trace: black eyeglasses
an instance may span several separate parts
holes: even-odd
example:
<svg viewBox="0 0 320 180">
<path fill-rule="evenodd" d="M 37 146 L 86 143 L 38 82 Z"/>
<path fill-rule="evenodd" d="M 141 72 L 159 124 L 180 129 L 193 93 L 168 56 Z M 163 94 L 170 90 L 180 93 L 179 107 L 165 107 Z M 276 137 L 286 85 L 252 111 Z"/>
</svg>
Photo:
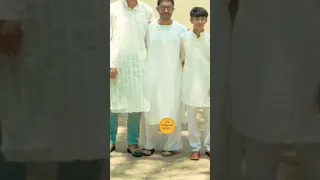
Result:
<svg viewBox="0 0 320 180">
<path fill-rule="evenodd" d="M 172 6 L 158 6 L 157 8 L 162 11 L 165 11 L 166 8 L 168 11 L 173 11 L 175 8 Z"/>
</svg>

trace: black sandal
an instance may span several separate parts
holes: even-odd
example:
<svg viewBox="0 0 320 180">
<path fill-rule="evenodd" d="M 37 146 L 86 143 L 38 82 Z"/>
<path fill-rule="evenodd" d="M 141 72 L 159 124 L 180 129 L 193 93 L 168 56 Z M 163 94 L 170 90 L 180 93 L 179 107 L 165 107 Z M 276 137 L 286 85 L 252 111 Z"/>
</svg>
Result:
<svg viewBox="0 0 320 180">
<path fill-rule="evenodd" d="M 142 151 L 143 155 L 148 156 L 150 156 L 154 154 L 155 150 L 156 149 L 147 150 L 149 149 L 142 149 Z"/>
<path fill-rule="evenodd" d="M 114 151 L 116 148 L 116 146 L 114 144 L 110 144 L 110 153 Z"/>
</svg>

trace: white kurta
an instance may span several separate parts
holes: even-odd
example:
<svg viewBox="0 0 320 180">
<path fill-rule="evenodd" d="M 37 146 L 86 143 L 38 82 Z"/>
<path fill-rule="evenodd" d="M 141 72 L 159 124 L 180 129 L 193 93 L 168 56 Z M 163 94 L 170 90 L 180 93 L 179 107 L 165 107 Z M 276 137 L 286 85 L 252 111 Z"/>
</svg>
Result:
<svg viewBox="0 0 320 180">
<path fill-rule="evenodd" d="M 201 36 L 198 38 L 192 31 L 188 31 L 180 35 L 183 46 L 185 54 L 185 62 L 183 71 L 182 76 L 182 101 L 187 105 L 194 107 L 210 107 L 210 54 L 210 34 L 206 32 L 201 33 Z"/>
<path fill-rule="evenodd" d="M 200 34 L 199 39 L 192 30 L 184 33 L 183 32 L 180 36 L 184 51 L 185 61 L 182 78 L 182 101 L 187 105 L 188 133 L 190 145 L 196 152 L 200 151 L 201 147 L 200 132 L 199 134 L 198 122 L 196 117 L 198 108 L 202 106 L 204 113 L 205 124 L 204 129 L 204 143 L 206 151 L 210 152 L 210 96 L 209 92 L 210 88 L 210 34 L 205 32 Z"/>
<path fill-rule="evenodd" d="M 152 8 L 140 1 L 138 1 L 138 5 L 133 9 L 129 8 L 125 0 L 120 0 L 110 4 L 110 67 L 118 69 L 118 75 L 116 79 L 110 81 L 110 106 L 111 112 L 118 113 L 142 112 L 150 110 L 150 102 L 147 91 L 147 54 L 145 40 L 148 25 L 154 18 Z"/>
<path fill-rule="evenodd" d="M 142 122 L 141 135 L 142 139 L 141 140 L 147 150 L 155 148 L 155 144 L 162 144 L 154 138 L 161 138 L 158 134 L 159 130 L 159 126 L 158 125 L 161 120 L 165 118 L 170 118 L 174 120 L 176 125 L 176 129 L 174 133 L 170 135 L 164 135 L 165 141 L 166 143 L 161 147 L 165 150 L 178 150 L 182 148 L 181 141 L 181 122 L 183 115 L 182 111 L 181 90 L 181 75 L 182 71 L 181 60 L 181 49 L 180 34 L 188 30 L 182 25 L 176 22 L 168 26 L 159 25 L 158 22 L 152 22 L 148 28 L 147 41 L 149 78 L 149 90 L 151 101 L 151 107 L 150 111 L 144 114 L 144 119 Z"/>
</svg>

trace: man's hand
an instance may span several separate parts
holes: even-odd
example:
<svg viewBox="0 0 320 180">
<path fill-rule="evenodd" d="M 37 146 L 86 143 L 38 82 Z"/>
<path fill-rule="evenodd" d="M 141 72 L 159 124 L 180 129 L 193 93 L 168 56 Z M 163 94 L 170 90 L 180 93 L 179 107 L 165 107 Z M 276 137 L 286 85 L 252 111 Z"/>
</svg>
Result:
<svg viewBox="0 0 320 180">
<path fill-rule="evenodd" d="M 118 73 L 116 68 L 110 68 L 110 79 L 114 79 L 113 80 L 117 78 Z"/>
</svg>

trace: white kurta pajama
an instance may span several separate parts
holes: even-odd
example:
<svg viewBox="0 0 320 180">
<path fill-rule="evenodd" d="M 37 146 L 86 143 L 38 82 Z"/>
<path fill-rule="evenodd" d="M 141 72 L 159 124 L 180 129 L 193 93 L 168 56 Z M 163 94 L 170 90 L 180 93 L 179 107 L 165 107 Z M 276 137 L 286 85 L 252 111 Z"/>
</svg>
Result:
<svg viewBox="0 0 320 180">
<path fill-rule="evenodd" d="M 189 142 L 194 152 L 200 151 L 201 147 L 200 135 L 197 121 L 196 117 L 198 108 L 203 108 L 205 122 L 204 127 L 204 134 L 205 138 L 204 145 L 207 152 L 210 152 L 210 34 L 205 32 L 201 33 L 199 39 L 193 31 L 189 31 L 181 34 L 181 39 L 184 50 L 185 56 L 185 62 L 182 75 L 182 99 L 183 103 L 185 103 L 187 111 L 188 129 Z"/>
<path fill-rule="evenodd" d="M 147 52 L 145 42 L 145 38 L 148 25 L 154 18 L 152 9 L 148 5 L 138 0 L 138 5 L 133 9 L 129 8 L 125 0 L 120 0 L 110 5 L 110 68 L 116 68 L 118 72 L 118 75 L 116 79 L 110 81 L 110 108 L 112 113 L 121 113 L 144 112 L 149 110 L 150 105 L 147 88 Z"/>
<path fill-rule="evenodd" d="M 188 30 L 184 26 L 176 22 L 171 25 L 159 25 L 157 21 L 148 26 L 147 40 L 149 80 L 149 95 L 151 99 L 151 107 L 149 112 L 145 113 L 141 126 L 141 138 L 140 142 L 144 144 L 144 148 L 150 150 L 158 147 L 166 151 L 176 151 L 182 149 L 181 134 L 181 124 L 183 115 L 182 111 L 181 92 L 181 75 L 182 71 L 181 60 L 181 51 L 180 34 Z M 165 118 L 170 118 L 174 120 L 176 125 L 175 131 L 170 135 L 159 134 L 159 122 Z"/>
</svg>

